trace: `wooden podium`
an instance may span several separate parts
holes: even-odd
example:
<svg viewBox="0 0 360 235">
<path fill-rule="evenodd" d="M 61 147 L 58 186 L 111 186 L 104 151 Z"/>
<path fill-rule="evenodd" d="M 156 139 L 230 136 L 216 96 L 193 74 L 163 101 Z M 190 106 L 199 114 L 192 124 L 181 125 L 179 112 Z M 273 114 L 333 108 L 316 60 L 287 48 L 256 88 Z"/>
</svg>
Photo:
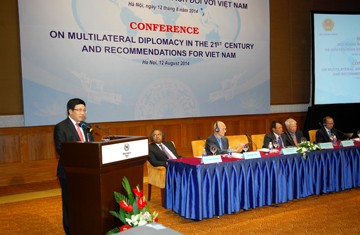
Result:
<svg viewBox="0 0 360 235">
<path fill-rule="evenodd" d="M 69 227 L 72 235 L 79 234 L 104 234 L 111 229 L 121 225 L 121 221 L 109 213 L 109 211 L 119 209 L 118 203 L 114 199 L 114 191 L 120 192 L 126 195 L 126 193 L 122 186 L 122 180 L 123 176 L 127 177 L 132 187 L 138 186 L 143 187 L 143 168 L 148 156 L 148 141 L 147 137 L 139 136 L 112 136 L 108 142 L 91 142 L 83 143 L 71 142 L 62 144 L 62 161 L 67 175 L 68 189 Z"/>
</svg>

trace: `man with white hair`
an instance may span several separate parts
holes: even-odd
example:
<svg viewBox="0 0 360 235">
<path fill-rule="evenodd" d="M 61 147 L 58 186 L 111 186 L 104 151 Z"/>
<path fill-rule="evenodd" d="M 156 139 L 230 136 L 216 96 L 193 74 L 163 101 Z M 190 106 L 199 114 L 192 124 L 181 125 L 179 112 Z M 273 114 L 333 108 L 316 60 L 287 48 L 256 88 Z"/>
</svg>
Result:
<svg viewBox="0 0 360 235">
<path fill-rule="evenodd" d="M 303 137 L 303 133 L 301 131 L 297 130 L 297 123 L 294 119 L 290 118 L 285 121 L 286 130 L 285 135 L 286 135 L 285 146 L 298 146 L 298 145 Z"/>
</svg>

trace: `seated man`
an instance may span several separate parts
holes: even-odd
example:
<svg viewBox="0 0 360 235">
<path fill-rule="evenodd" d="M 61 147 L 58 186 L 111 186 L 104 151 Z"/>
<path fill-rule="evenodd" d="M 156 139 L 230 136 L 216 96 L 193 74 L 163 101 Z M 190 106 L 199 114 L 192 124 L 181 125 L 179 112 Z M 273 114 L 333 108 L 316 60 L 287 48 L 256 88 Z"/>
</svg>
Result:
<svg viewBox="0 0 360 235">
<path fill-rule="evenodd" d="M 272 132 L 271 133 L 267 133 L 264 138 L 263 148 L 268 148 L 270 142 L 274 143 L 276 140 L 279 148 L 284 148 L 285 146 L 285 144 L 284 140 L 286 140 L 286 136 L 283 132 L 283 128 L 281 122 L 277 120 L 273 120 L 271 124 L 271 128 Z"/>
<path fill-rule="evenodd" d="M 327 116 L 323 118 L 323 128 L 320 128 L 316 133 L 316 143 L 332 142 L 331 141 L 330 137 L 332 134 L 336 136 L 337 140 L 339 140 L 340 136 L 337 130 L 333 128 L 334 124 L 334 121 L 332 117 L 328 116 Z"/>
<path fill-rule="evenodd" d="M 302 132 L 298 130 L 297 129 L 297 123 L 294 119 L 290 118 L 285 121 L 286 130 L 285 135 L 286 135 L 285 146 L 293 146 L 297 147 L 300 142 L 301 142 L 303 137 L 304 137 Z"/>
<path fill-rule="evenodd" d="M 163 141 L 164 139 L 164 133 L 160 130 L 156 129 L 155 128 L 150 135 L 151 144 L 149 144 L 149 155 L 148 159 L 151 164 L 156 167 L 157 166 L 162 166 L 166 167 L 169 159 L 175 159 L 180 157 L 177 153 L 175 147 L 171 141 Z"/>
<path fill-rule="evenodd" d="M 227 154 L 228 152 L 229 144 L 228 139 L 225 135 L 226 131 L 226 126 L 223 122 L 219 121 L 216 121 L 214 125 L 214 133 L 209 136 L 206 141 L 205 147 L 206 153 L 207 155 L 220 154 Z M 243 149 L 244 144 L 242 142 L 235 150 L 234 148 L 234 152 L 241 152 Z M 214 147 L 214 153 L 211 152 L 211 147 Z"/>
</svg>

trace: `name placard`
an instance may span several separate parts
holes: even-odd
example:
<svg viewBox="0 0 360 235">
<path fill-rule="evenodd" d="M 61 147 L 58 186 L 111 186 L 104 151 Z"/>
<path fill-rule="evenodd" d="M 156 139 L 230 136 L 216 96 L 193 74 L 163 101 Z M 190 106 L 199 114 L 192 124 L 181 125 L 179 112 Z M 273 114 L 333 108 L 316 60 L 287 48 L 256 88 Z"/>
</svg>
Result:
<svg viewBox="0 0 360 235">
<path fill-rule="evenodd" d="M 208 164 L 222 162 L 222 159 L 220 155 L 209 155 L 211 156 L 206 156 L 202 157 L 201 163 L 204 164 Z"/>
<path fill-rule="evenodd" d="M 243 158 L 246 159 L 250 159 L 261 158 L 260 152 L 258 151 L 254 151 L 252 152 L 244 152 L 243 154 Z"/>
<path fill-rule="evenodd" d="M 321 149 L 333 149 L 334 147 L 332 143 L 331 142 L 327 142 L 325 143 L 321 143 L 317 144 L 319 145 Z"/>
<path fill-rule="evenodd" d="M 354 144 L 353 140 L 344 140 L 340 142 L 340 146 L 346 147 L 350 146 L 354 146 Z"/>
<path fill-rule="evenodd" d="M 286 147 L 288 148 L 284 148 L 281 150 L 281 154 L 286 155 L 293 154 L 297 153 L 297 148 L 295 147 Z"/>
</svg>

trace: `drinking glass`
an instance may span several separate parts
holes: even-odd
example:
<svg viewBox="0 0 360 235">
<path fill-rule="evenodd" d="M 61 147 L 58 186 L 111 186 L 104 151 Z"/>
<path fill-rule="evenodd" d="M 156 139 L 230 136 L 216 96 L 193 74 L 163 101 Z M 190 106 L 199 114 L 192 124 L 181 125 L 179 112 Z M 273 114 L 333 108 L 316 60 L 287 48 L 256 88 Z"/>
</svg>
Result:
<svg viewBox="0 0 360 235">
<path fill-rule="evenodd" d="M 210 147 L 210 151 L 211 151 L 214 156 L 215 154 L 217 150 L 217 149 L 216 145 L 211 145 Z"/>
<path fill-rule="evenodd" d="M 245 143 L 243 147 L 244 152 L 247 152 L 249 148 L 249 143 Z"/>
<path fill-rule="evenodd" d="M 279 144 L 277 140 L 275 138 L 272 143 L 273 143 L 273 147 L 276 148 L 280 147 L 279 146 Z"/>
<path fill-rule="evenodd" d="M 333 146 L 336 146 L 337 145 L 337 141 L 336 136 L 333 132 L 330 136 L 330 139 L 333 144 Z"/>
</svg>

